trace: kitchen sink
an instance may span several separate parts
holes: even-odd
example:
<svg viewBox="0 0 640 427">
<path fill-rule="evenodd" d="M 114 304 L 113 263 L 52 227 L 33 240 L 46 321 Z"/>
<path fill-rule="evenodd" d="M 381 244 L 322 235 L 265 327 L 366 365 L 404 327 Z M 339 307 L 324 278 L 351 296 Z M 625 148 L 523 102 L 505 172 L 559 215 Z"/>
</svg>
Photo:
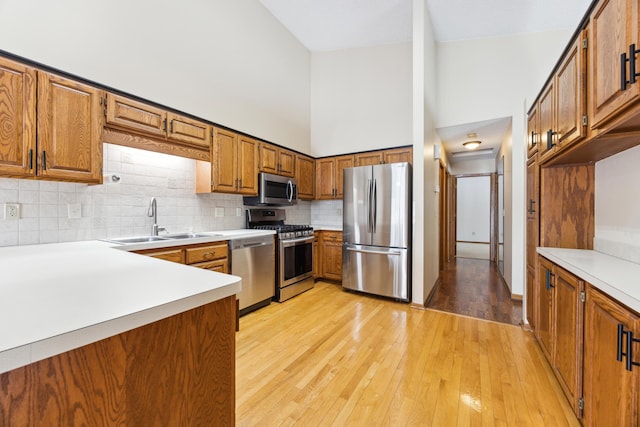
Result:
<svg viewBox="0 0 640 427">
<path fill-rule="evenodd" d="M 141 237 L 120 238 L 108 239 L 104 239 L 111 242 L 123 244 L 142 243 L 160 241 L 171 240 L 165 237 L 153 236 L 145 236 Z"/>
<path fill-rule="evenodd" d="M 197 238 L 206 237 L 217 236 L 214 234 L 208 234 L 188 233 L 184 233 L 182 234 L 178 234 L 162 236 L 163 238 L 168 239 L 180 239 Z"/>
</svg>

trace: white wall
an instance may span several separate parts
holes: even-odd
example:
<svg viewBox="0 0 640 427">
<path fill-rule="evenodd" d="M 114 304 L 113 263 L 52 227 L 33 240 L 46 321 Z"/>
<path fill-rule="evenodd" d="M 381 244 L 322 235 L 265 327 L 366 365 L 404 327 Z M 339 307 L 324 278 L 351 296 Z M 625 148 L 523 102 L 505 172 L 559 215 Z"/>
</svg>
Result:
<svg viewBox="0 0 640 427">
<path fill-rule="evenodd" d="M 313 52 L 311 58 L 311 150 L 313 155 L 320 156 L 340 154 L 347 152 L 360 151 L 412 144 L 411 121 L 411 99 L 412 47 L 411 43 L 389 45 L 325 52 Z"/>
<path fill-rule="evenodd" d="M 440 143 L 435 130 L 436 101 L 437 97 L 436 86 L 437 81 L 436 54 L 436 44 L 430 16 L 425 0 L 414 0 L 413 5 L 413 98 L 414 198 L 413 283 L 412 303 L 419 305 L 424 304 L 435 285 L 439 276 L 438 259 L 439 254 L 438 233 L 439 194 L 434 191 L 438 180 L 439 160 L 434 159 L 433 146 Z"/>
<path fill-rule="evenodd" d="M 525 252 L 526 248 L 525 233 L 524 229 L 521 231 L 518 227 L 514 227 L 514 212 L 518 212 L 518 215 L 524 216 L 525 215 L 521 205 L 517 207 L 514 201 L 514 181 L 513 130 L 511 124 L 505 133 L 500 150 L 496 159 L 496 170 L 501 158 L 504 157 L 504 163 L 503 167 L 504 177 L 504 191 L 503 195 L 504 199 L 503 234 L 503 249 L 504 265 L 503 277 L 506 283 L 513 295 L 523 295 L 524 291 L 524 276 L 522 279 L 522 288 L 514 287 L 514 282 L 517 286 L 518 280 L 513 279 L 514 271 L 521 271 L 525 275 Z M 526 304 L 523 304 L 523 319 L 526 319 Z M 525 194 L 522 194 L 523 202 Z M 514 234 L 522 232 L 522 235 Z"/>
<path fill-rule="evenodd" d="M 456 160 L 455 163 L 450 163 L 450 172 L 452 175 L 473 174 L 477 174 L 492 173 L 496 171 L 496 166 L 495 159 L 490 158 L 488 159 L 482 159 Z"/>
<path fill-rule="evenodd" d="M 460 241 L 490 243 L 490 219 L 491 181 L 490 176 L 478 176 L 476 177 L 461 177 L 457 179 L 457 207 L 456 240 Z"/>
<path fill-rule="evenodd" d="M 514 295 L 522 295 L 524 288 L 525 219 L 524 206 L 526 158 L 525 148 L 526 118 L 523 104 L 533 102 L 571 36 L 573 29 L 569 30 L 442 43 L 438 44 L 438 128 L 504 117 L 512 117 L 510 149 L 503 150 L 505 155 L 505 193 L 507 189 L 507 176 L 510 176 L 511 194 L 510 206 L 505 205 L 505 251 L 512 251 L 509 257 L 505 252 L 505 278 Z"/>
<path fill-rule="evenodd" d="M 0 2 L 0 49 L 186 112 L 303 152 L 310 153 L 310 54 L 257 0 L 187 0 L 180 2 L 164 0 L 114 0 L 102 2 L 75 0 L 48 2 L 33 0 L 6 0 Z"/>
<path fill-rule="evenodd" d="M 640 147 L 635 147 L 596 163 L 595 170 L 595 230 L 594 249 L 618 257 L 640 264 L 640 199 L 636 187 L 640 179 L 640 170 L 637 166 L 640 162 Z"/>
</svg>

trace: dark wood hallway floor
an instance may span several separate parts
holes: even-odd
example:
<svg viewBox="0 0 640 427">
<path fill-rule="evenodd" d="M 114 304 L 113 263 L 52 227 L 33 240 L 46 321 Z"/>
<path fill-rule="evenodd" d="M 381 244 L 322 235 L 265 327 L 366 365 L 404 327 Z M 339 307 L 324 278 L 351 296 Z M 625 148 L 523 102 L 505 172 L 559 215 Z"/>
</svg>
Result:
<svg viewBox="0 0 640 427">
<path fill-rule="evenodd" d="M 441 282 L 428 304 L 428 308 L 489 320 L 516 325 L 521 324 L 522 314 L 522 302 L 511 300 L 509 292 L 495 265 L 486 260 L 463 258 L 456 258 L 447 265 L 441 275 Z"/>
</svg>

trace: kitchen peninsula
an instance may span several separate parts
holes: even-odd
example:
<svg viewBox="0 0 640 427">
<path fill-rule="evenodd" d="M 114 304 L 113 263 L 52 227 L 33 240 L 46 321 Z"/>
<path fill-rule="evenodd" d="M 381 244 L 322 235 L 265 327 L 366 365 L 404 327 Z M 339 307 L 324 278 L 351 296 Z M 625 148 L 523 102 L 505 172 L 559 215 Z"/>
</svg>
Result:
<svg viewBox="0 0 640 427">
<path fill-rule="evenodd" d="M 233 424 L 235 417 L 235 356 L 236 294 L 241 288 L 240 278 L 136 254 L 114 248 L 115 244 L 99 241 L 64 243 L 0 248 L 0 268 L 2 272 L 0 308 L 0 390 L 0 425 L 127 425 L 173 424 L 187 420 L 189 424 Z M 197 240 L 226 240 L 225 234 Z"/>
</svg>

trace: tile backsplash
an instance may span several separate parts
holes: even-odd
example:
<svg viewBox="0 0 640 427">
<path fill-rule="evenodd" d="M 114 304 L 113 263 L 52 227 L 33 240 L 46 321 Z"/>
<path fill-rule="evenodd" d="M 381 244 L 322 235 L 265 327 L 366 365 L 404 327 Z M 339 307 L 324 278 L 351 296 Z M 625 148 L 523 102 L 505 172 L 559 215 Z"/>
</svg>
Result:
<svg viewBox="0 0 640 427">
<path fill-rule="evenodd" d="M 343 200 L 322 200 L 320 201 L 314 201 L 311 210 L 311 224 L 321 226 L 342 227 L 343 223 L 343 218 L 342 214 L 343 204 Z"/>
<path fill-rule="evenodd" d="M 149 235 L 153 220 L 147 214 L 151 197 L 157 198 L 158 214 L 158 225 L 173 233 L 188 231 L 208 231 L 245 228 L 245 214 L 241 196 L 216 193 L 195 195 L 195 160 L 113 145 L 104 143 L 104 184 L 94 186 L 83 184 L 35 180 L 0 178 L 0 208 L 6 203 L 20 203 L 20 220 L 4 220 L 3 210 L 0 214 L 0 246 L 6 246 L 99 239 L 113 237 Z M 311 222 L 311 202 L 301 202 L 296 206 L 287 208 L 287 223 L 307 224 Z M 81 218 L 69 218 L 78 215 L 70 215 L 79 205 Z M 111 180 L 114 175 L 121 177 L 117 183 Z"/>
</svg>

